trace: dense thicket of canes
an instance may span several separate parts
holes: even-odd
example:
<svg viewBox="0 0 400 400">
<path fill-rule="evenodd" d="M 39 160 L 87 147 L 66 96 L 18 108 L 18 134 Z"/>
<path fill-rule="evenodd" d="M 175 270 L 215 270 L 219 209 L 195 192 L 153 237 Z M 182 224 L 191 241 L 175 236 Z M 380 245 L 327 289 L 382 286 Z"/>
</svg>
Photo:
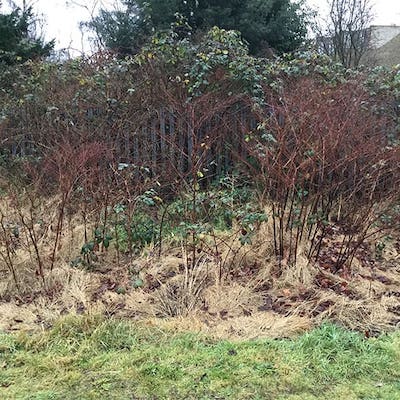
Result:
<svg viewBox="0 0 400 400">
<path fill-rule="evenodd" d="M 107 54 L 61 63 L 30 63 L 2 73 L 2 84 L 0 138 L 2 157 L 4 204 L 0 210 L 1 260 L 14 275 L 12 230 L 17 227 L 24 232 L 26 245 L 37 266 L 37 273 L 44 281 L 46 269 L 53 268 L 67 220 L 78 213 L 86 224 L 95 223 L 94 243 L 85 229 L 86 247 L 81 251 L 86 256 L 98 246 L 108 248 L 111 239 L 118 243 L 119 226 L 118 213 L 111 217 L 108 211 L 119 204 L 123 204 L 125 222 L 132 227 L 139 204 L 152 205 L 160 243 L 167 203 L 181 192 L 189 193 L 193 207 L 188 209 L 192 244 L 198 240 L 196 206 L 201 200 L 200 191 L 225 174 L 235 172 L 258 196 L 273 226 L 273 245 L 280 268 L 289 263 L 295 263 L 301 244 L 305 243 L 307 257 L 312 263 L 324 257 L 324 245 L 334 225 L 343 239 L 332 264 L 337 270 L 350 263 L 360 245 L 367 239 L 399 225 L 400 152 L 398 132 L 400 72 L 396 70 L 353 71 L 344 69 L 327 58 L 308 53 L 272 60 L 255 59 L 249 55 L 238 34 L 214 28 L 200 42 L 194 43 L 171 34 L 158 35 L 138 56 L 120 61 Z M 55 202 L 53 220 L 47 222 L 53 233 L 51 254 L 42 255 L 41 240 L 48 231 L 35 218 L 50 200 Z M 129 253 L 139 233 L 129 230 L 127 247 Z M 108 227 L 112 217 L 114 229 Z"/>
</svg>

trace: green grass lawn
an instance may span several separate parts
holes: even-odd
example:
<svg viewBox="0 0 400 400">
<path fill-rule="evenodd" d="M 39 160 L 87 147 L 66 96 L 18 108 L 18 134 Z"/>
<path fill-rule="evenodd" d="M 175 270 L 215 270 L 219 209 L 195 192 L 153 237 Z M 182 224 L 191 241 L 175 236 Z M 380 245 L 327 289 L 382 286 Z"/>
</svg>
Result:
<svg viewBox="0 0 400 400">
<path fill-rule="evenodd" d="M 50 331 L 32 336 L 20 334 L 0 334 L 0 399 L 208 399 L 269 399 L 273 400 L 344 399 L 384 399 L 391 400 L 400 399 L 400 333 L 366 340 L 362 335 L 344 330 L 333 325 L 325 325 L 293 340 L 260 340 L 236 343 L 212 340 L 195 334 L 176 334 L 153 328 L 146 328 L 126 322 L 104 320 L 98 317 L 70 317 L 62 320 Z"/>
</svg>

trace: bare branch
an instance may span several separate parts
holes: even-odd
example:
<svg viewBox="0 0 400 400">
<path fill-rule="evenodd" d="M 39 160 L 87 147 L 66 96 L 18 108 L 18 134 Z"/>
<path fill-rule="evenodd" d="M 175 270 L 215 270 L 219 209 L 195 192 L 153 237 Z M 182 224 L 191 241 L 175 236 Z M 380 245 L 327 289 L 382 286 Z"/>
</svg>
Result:
<svg viewBox="0 0 400 400">
<path fill-rule="evenodd" d="M 357 67 L 360 63 L 362 59 L 371 48 L 372 42 L 370 27 L 374 16 L 373 9 L 372 0 L 328 0 L 329 8 L 329 14 L 325 21 L 316 25 L 317 44 L 320 51 L 331 56 L 339 61 L 346 67 Z"/>
</svg>

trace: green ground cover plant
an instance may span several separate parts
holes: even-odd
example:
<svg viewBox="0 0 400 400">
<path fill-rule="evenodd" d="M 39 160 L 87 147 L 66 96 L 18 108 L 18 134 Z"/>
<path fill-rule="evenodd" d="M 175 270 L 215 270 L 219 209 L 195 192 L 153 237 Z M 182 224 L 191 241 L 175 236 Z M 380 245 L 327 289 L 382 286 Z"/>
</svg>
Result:
<svg viewBox="0 0 400 400">
<path fill-rule="evenodd" d="M 278 400 L 313 399 L 382 399 L 392 400 L 400 398 L 400 337 L 398 333 L 368 339 L 359 333 L 352 332 L 331 324 L 325 324 L 301 336 L 291 339 L 245 341 L 241 342 L 217 341 L 195 333 L 175 333 L 151 327 L 92 316 L 63 318 L 49 331 L 33 335 L 23 334 L 0 334 L 0 363 L 2 371 L 0 378 L 0 398 L 5 399 L 186 399 L 271 399 Z"/>
</svg>

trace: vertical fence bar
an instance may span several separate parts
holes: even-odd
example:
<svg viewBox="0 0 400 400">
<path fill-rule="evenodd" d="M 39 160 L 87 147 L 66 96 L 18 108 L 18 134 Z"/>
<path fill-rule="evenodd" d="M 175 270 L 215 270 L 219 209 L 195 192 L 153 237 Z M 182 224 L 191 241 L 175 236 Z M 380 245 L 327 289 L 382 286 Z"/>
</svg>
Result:
<svg viewBox="0 0 400 400">
<path fill-rule="evenodd" d="M 176 125 L 176 119 L 172 111 L 168 111 L 169 123 L 169 149 L 170 159 L 169 161 L 174 164 L 174 167 L 176 165 L 176 161 L 175 157 L 176 151 L 176 129 L 175 123 Z"/>
<path fill-rule="evenodd" d="M 166 120 L 165 111 L 163 107 L 160 111 L 160 118 L 159 116 L 160 122 L 160 142 L 161 158 L 163 159 L 165 158 L 166 142 Z"/>
<path fill-rule="evenodd" d="M 147 126 L 143 125 L 141 130 L 141 134 L 140 143 L 141 150 L 139 154 L 139 164 L 147 166 L 147 162 L 149 161 L 148 146 Z"/>
<path fill-rule="evenodd" d="M 180 119 L 179 118 L 178 125 L 178 143 L 179 141 L 178 150 L 178 156 L 179 158 L 178 163 L 179 171 L 182 173 L 186 172 L 185 171 L 185 158 L 187 157 L 185 153 L 185 134 L 186 130 L 184 128 L 184 122 Z"/>
<path fill-rule="evenodd" d="M 125 130 L 124 135 L 125 142 L 124 151 L 124 156 L 126 160 L 128 163 L 132 156 L 131 155 L 130 141 L 129 132 L 128 130 Z"/>
<path fill-rule="evenodd" d="M 135 164 L 138 163 L 139 163 L 139 132 L 136 130 L 133 134 L 133 160 Z"/>
<path fill-rule="evenodd" d="M 188 123 L 187 136 L 187 168 L 189 172 L 192 168 L 192 163 L 195 156 L 193 147 L 194 137 L 194 133 L 195 135 L 194 129 L 192 125 L 192 121 Z"/>
<path fill-rule="evenodd" d="M 155 173 L 157 169 L 157 167 L 158 149 L 157 142 L 157 133 L 156 128 L 157 124 L 157 120 L 154 116 L 152 121 L 151 124 L 151 155 L 152 169 Z"/>
</svg>

